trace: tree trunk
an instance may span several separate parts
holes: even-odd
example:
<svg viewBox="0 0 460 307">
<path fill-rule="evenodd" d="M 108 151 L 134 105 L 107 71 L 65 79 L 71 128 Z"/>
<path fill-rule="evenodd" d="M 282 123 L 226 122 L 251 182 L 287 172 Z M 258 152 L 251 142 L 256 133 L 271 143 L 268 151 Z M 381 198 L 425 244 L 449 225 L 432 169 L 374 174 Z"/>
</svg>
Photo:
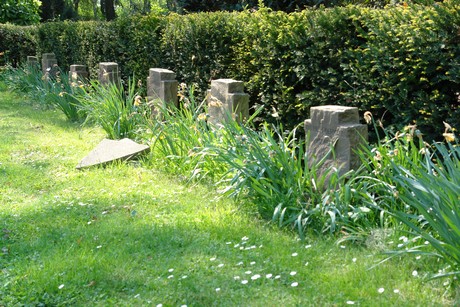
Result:
<svg viewBox="0 0 460 307">
<path fill-rule="evenodd" d="M 144 0 L 143 11 L 144 14 L 146 14 L 150 13 L 151 9 L 151 1 L 149 0 Z"/>
<path fill-rule="evenodd" d="M 115 19 L 116 17 L 114 4 L 114 0 L 101 0 L 101 9 L 102 13 L 107 21 L 109 21 Z"/>
<path fill-rule="evenodd" d="M 98 0 L 92 0 L 93 8 L 94 19 L 97 20 L 99 20 L 98 15 L 98 11 L 97 6 Z"/>
</svg>

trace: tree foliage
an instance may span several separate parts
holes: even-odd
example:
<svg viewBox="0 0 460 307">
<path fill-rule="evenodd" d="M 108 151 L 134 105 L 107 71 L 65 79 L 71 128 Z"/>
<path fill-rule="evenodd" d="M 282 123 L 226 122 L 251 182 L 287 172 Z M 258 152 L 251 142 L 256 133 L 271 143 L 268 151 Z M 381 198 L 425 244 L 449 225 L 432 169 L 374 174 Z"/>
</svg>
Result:
<svg viewBox="0 0 460 307">
<path fill-rule="evenodd" d="M 20 25 L 30 25 L 40 22 L 39 9 L 41 2 L 37 0 L 24 0 L 20 1 L 14 0 L 2 0 L 0 3 L 0 23 L 10 23 Z"/>
</svg>

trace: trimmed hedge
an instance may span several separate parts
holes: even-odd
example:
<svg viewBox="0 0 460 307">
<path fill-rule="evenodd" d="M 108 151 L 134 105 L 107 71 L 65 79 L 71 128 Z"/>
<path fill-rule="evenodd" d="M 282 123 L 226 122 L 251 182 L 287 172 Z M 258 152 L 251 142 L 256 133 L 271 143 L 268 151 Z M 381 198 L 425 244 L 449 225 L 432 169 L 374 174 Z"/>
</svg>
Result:
<svg viewBox="0 0 460 307">
<path fill-rule="evenodd" d="M 429 138 L 438 138 L 443 134 L 443 120 L 460 129 L 459 92 L 460 88 L 460 6 L 455 0 L 431 6 L 411 5 L 387 7 L 383 10 L 352 6 L 328 9 L 307 10 L 290 14 L 262 9 L 258 11 L 202 13 L 183 16 L 176 15 L 123 18 L 110 23 L 100 22 L 64 22 L 43 24 L 38 27 L 36 53 L 55 52 L 61 67 L 76 63 L 87 63 L 94 74 L 100 61 L 118 62 L 125 77 L 133 75 L 144 80 L 150 67 L 162 67 L 174 70 L 180 82 L 196 83 L 203 97 L 211 79 L 222 78 L 233 78 L 245 81 L 253 105 L 262 104 L 266 106 L 263 119 L 271 122 L 280 121 L 288 128 L 294 127 L 308 117 L 309 107 L 316 105 L 333 104 L 357 106 L 362 111 L 371 110 L 376 118 L 382 118 L 384 126 L 395 125 L 399 128 L 414 121 Z M 15 54 L 34 54 L 31 49 L 23 50 L 16 44 L 4 44 L 2 39 L 0 49 L 16 48 Z M 0 26 L 0 34 L 6 28 L 12 26 Z M 18 32 L 25 28 L 17 27 Z M 274 117 L 277 112 L 281 118 Z"/>
<path fill-rule="evenodd" d="M 0 24 L 0 66 L 9 63 L 16 67 L 20 63 L 26 59 L 28 55 L 35 55 L 37 48 L 37 34 L 36 36 L 37 29 L 36 27 L 28 26 L 24 27 L 7 24 Z"/>
</svg>

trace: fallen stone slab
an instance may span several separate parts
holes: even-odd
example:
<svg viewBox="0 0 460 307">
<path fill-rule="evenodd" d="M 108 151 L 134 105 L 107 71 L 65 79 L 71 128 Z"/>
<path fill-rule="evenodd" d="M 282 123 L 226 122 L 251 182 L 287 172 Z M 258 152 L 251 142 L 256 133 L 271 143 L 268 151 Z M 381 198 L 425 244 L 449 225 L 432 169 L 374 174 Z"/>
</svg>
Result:
<svg viewBox="0 0 460 307">
<path fill-rule="evenodd" d="M 92 166 L 105 164 L 106 163 L 117 160 L 127 160 L 132 158 L 142 153 L 148 152 L 150 150 L 150 146 L 139 144 L 127 138 L 120 140 L 115 140 L 105 139 L 100 142 L 95 149 L 93 149 L 86 157 L 85 156 L 75 168 L 80 169 Z"/>
</svg>

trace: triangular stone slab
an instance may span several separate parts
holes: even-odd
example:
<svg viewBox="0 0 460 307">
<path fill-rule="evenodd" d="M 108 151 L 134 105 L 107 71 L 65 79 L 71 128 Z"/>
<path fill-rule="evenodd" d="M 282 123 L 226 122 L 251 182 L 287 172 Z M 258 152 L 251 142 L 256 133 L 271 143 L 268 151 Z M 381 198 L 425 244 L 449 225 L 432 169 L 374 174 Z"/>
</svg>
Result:
<svg viewBox="0 0 460 307">
<path fill-rule="evenodd" d="M 97 147 L 93 150 L 85 157 L 84 157 L 76 167 L 78 169 L 86 168 L 91 166 L 104 164 L 112 161 L 119 160 L 126 160 L 131 158 L 141 153 L 148 152 L 150 147 L 146 145 L 139 144 L 127 138 L 120 140 L 113 140 L 105 139 L 100 142 Z"/>
</svg>

